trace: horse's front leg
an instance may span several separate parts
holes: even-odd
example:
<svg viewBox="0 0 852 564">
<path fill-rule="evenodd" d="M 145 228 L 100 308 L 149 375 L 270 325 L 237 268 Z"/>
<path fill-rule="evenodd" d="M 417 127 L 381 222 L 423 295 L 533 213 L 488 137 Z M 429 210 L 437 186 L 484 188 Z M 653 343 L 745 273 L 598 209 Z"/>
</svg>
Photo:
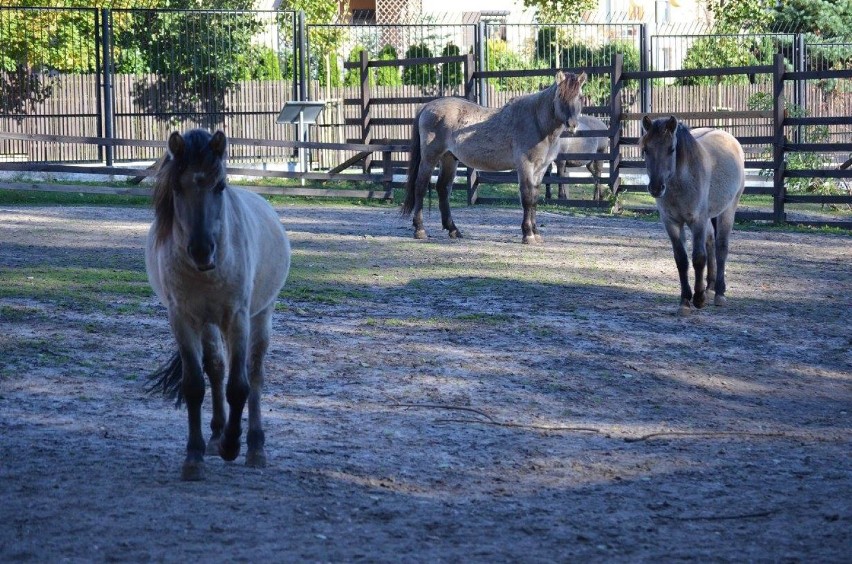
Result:
<svg viewBox="0 0 852 564">
<path fill-rule="evenodd" d="M 250 353 L 248 363 L 250 391 L 248 397 L 248 422 L 246 466 L 258 468 L 266 468 L 265 439 L 262 423 L 262 418 L 260 402 L 265 376 L 264 366 L 263 362 L 268 348 L 271 329 L 271 318 L 273 305 L 263 312 L 255 316 L 251 329 L 251 336 Z"/>
<path fill-rule="evenodd" d="M 210 382 L 213 408 L 213 413 L 210 425 L 212 434 L 206 448 L 206 455 L 218 455 L 218 446 L 222 436 L 226 420 L 226 414 L 224 404 L 224 389 L 225 361 L 222 348 L 221 334 L 217 326 L 209 325 L 205 327 L 203 339 L 203 368 Z"/>
<path fill-rule="evenodd" d="M 226 331 L 229 347 L 230 358 L 228 382 L 226 388 L 226 395 L 230 410 L 228 420 L 225 427 L 222 439 L 219 444 L 219 456 L 227 461 L 232 461 L 239 455 L 241 432 L 241 418 L 249 393 L 249 386 L 247 374 L 247 356 L 249 341 L 249 318 L 247 306 L 236 311 L 229 323 Z"/>
<path fill-rule="evenodd" d="M 691 308 L 690 304 L 693 297 L 689 282 L 689 260 L 685 245 L 683 224 L 679 225 L 673 222 L 665 221 L 665 227 L 671 242 L 678 271 L 681 289 L 681 304 L 679 312 L 680 316 L 689 314 Z"/>
<path fill-rule="evenodd" d="M 187 408 L 189 434 L 186 449 L 186 456 L 182 469 L 181 479 L 189 481 L 204 480 L 204 469 L 203 460 L 205 452 L 205 443 L 202 431 L 201 411 L 205 390 L 204 379 L 201 359 L 202 355 L 201 345 L 194 330 L 176 318 L 172 322 L 173 331 L 177 340 L 182 366 L 182 378 L 181 389 Z"/>
<path fill-rule="evenodd" d="M 710 221 L 699 221 L 690 226 L 693 236 L 693 249 L 692 259 L 695 278 L 694 287 L 693 303 L 696 308 L 703 308 L 706 303 L 706 283 L 704 272 L 707 262 L 707 228 Z"/>
</svg>

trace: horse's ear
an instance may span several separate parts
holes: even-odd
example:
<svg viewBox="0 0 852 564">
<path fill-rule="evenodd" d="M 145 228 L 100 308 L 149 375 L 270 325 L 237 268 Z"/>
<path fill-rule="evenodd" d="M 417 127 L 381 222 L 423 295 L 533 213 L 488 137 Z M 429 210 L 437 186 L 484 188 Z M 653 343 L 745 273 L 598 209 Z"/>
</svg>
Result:
<svg viewBox="0 0 852 564">
<path fill-rule="evenodd" d="M 170 136 L 168 140 L 168 151 L 172 158 L 180 158 L 185 150 L 185 141 L 179 132 L 175 131 Z"/>
<path fill-rule="evenodd" d="M 224 156 L 227 143 L 226 136 L 221 130 L 217 130 L 213 136 L 210 142 L 210 146 L 214 153 L 220 158 Z"/>
<path fill-rule="evenodd" d="M 645 131 L 649 131 L 651 129 L 652 125 L 652 121 L 648 115 L 645 115 L 642 120 L 642 124 L 643 128 Z"/>
<path fill-rule="evenodd" d="M 670 116 L 666 123 L 666 128 L 669 133 L 673 134 L 677 128 L 678 122 L 677 123 L 677 118 L 674 116 Z"/>
<path fill-rule="evenodd" d="M 577 78 L 578 85 L 581 87 L 585 84 L 587 80 L 587 76 L 585 72 L 582 72 Z"/>
<path fill-rule="evenodd" d="M 560 70 L 556 72 L 555 79 L 556 84 L 559 84 L 565 80 L 565 74 Z"/>
</svg>

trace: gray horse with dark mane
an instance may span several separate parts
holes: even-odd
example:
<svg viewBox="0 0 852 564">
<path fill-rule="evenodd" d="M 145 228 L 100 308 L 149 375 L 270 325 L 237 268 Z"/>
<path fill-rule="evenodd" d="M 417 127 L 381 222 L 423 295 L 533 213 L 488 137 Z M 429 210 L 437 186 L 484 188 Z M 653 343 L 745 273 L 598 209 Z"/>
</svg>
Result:
<svg viewBox="0 0 852 564">
<path fill-rule="evenodd" d="M 590 153 L 607 154 L 610 140 L 606 137 L 580 137 L 570 134 L 560 138 L 558 153 Z M 554 162 L 557 176 L 564 177 L 566 168 L 573 167 L 585 166 L 592 175 L 595 187 L 594 196 L 595 201 L 601 201 L 603 197 L 601 186 L 602 160 L 566 160 L 557 158 Z M 581 115 L 578 120 L 578 124 L 575 133 L 587 131 L 607 132 L 608 127 L 601 119 L 592 116 Z M 568 192 L 565 184 L 561 183 L 558 186 L 558 199 L 568 199 Z"/>
<path fill-rule="evenodd" d="M 725 268 L 737 205 L 744 190 L 745 175 L 743 150 L 736 138 L 726 132 L 710 128 L 697 128 L 692 131 L 673 116 L 652 120 L 646 116 L 642 120 L 644 132 L 640 142 L 649 179 L 648 191 L 656 200 L 661 219 L 671 241 L 679 274 L 681 289 L 680 315 L 689 314 L 692 305 L 701 309 L 706 303 L 704 272 L 705 264 L 707 268 L 707 290 L 714 291 L 715 306 L 725 306 Z M 692 233 L 692 259 L 695 276 L 694 294 L 688 280 L 689 259 L 686 249 L 685 224 Z"/>
<path fill-rule="evenodd" d="M 226 137 L 220 130 L 213 135 L 198 128 L 185 134 L 173 133 L 168 140 L 168 156 L 159 172 L 154 194 L 155 219 L 148 234 L 145 256 L 149 282 L 168 311 L 169 321 L 178 349 L 169 363 L 152 376 L 149 391 L 161 391 L 168 396 L 187 403 L 189 434 L 181 477 L 186 480 L 204 479 L 203 454 L 217 454 L 230 462 L 240 453 L 242 411 L 248 401 L 247 466 L 264 467 L 266 463 L 260 403 L 264 374 L 263 360 L 268 347 L 275 301 L 288 275 L 290 260 L 289 240 L 274 209 L 257 194 L 227 185 L 225 163 Z M 201 407 L 205 393 L 204 372 L 210 380 L 213 404 L 210 442 L 205 444 L 201 424 Z M 226 418 L 225 397 L 231 409 Z M 227 365 L 227 389 L 223 382 Z"/>
<path fill-rule="evenodd" d="M 422 215 L 423 202 L 434 167 L 440 163 L 440 173 L 436 184 L 443 227 L 453 238 L 462 236 L 451 217 L 449 197 L 459 161 L 471 168 L 486 171 L 517 170 L 520 197 L 524 212 L 522 224 L 523 243 L 541 242 L 535 217 L 538 192 L 544 173 L 558 152 L 560 135 L 567 128 L 572 132 L 577 126 L 582 107 L 580 96 L 587 75 L 564 74 L 560 71 L 556 75 L 554 84 L 539 92 L 515 98 L 499 109 L 487 108 L 461 98 L 447 97 L 430 101 L 419 110 L 414 120 L 405 199 L 401 210 L 405 216 L 413 213 L 414 237 L 420 239 L 426 238 Z"/>
</svg>

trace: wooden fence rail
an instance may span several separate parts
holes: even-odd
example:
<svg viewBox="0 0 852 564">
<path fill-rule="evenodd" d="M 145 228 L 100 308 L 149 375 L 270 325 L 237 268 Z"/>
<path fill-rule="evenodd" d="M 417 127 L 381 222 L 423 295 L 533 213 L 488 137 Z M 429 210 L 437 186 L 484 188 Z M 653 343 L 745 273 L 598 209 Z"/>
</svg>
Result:
<svg viewBox="0 0 852 564">
<path fill-rule="evenodd" d="M 697 69 L 673 71 L 624 71 L 622 55 L 614 55 L 611 66 L 585 69 L 562 69 L 573 72 L 591 72 L 610 76 L 610 105 L 587 108 L 610 122 L 606 132 L 588 132 L 581 135 L 609 137 L 610 151 L 602 155 L 583 153 L 561 154 L 561 158 L 586 161 L 596 159 L 606 161 L 608 173 L 604 181 L 613 193 L 646 189 L 643 184 L 624 180 L 622 170 L 643 170 L 644 166 L 635 150 L 638 139 L 637 121 L 646 115 L 654 117 L 676 114 L 679 118 L 719 124 L 751 124 L 745 135 L 736 135 L 747 151 L 747 168 L 771 172 L 772 186 L 747 186 L 747 194 L 772 194 L 773 211 L 737 214 L 742 218 L 769 220 L 779 223 L 786 222 L 785 204 L 810 203 L 852 205 L 852 195 L 787 194 L 787 179 L 852 179 L 851 167 L 790 169 L 788 159 L 790 154 L 852 153 L 852 146 L 847 137 L 838 141 L 801 142 L 796 135 L 791 142 L 786 135 L 801 128 L 852 126 L 850 114 L 788 117 L 785 102 L 785 84 L 794 80 L 830 78 L 852 80 L 852 69 L 820 72 L 793 73 L 786 70 L 781 55 L 777 55 L 774 64 L 726 69 Z M 461 63 L 464 69 L 463 96 L 476 100 L 478 90 L 491 77 L 552 75 L 555 69 L 475 72 L 472 55 L 413 59 L 370 61 L 364 50 L 358 62 L 346 63 L 346 67 L 361 69 L 359 96 L 342 98 L 343 105 L 358 108 L 358 118 L 345 118 L 340 125 L 358 126 L 357 138 L 347 134 L 346 142 L 306 141 L 233 136 L 228 139 L 235 152 L 246 155 L 250 148 L 283 149 L 307 148 L 338 157 L 332 162 L 326 162 L 326 171 L 267 170 L 232 164 L 230 175 L 288 178 L 316 181 L 350 181 L 376 184 L 381 190 L 351 190 L 308 188 L 255 188 L 265 193 L 390 199 L 407 158 L 411 119 L 416 106 L 441 95 L 424 96 L 422 92 L 378 97 L 370 82 L 370 69 L 385 66 L 408 66 L 420 64 Z M 625 107 L 624 89 L 627 80 L 666 79 L 687 76 L 728 76 L 766 74 L 771 76 L 772 110 L 745 109 L 708 111 L 697 110 L 634 112 Z M 166 142 L 134 139 L 111 139 L 82 135 L 56 135 L 0 131 L 0 139 L 28 143 L 70 144 L 97 147 L 146 147 L 160 154 Z M 155 170 L 124 167 L 82 166 L 33 161 L 28 162 L 0 162 L 0 171 L 70 173 L 144 177 L 155 174 Z M 479 187 L 485 183 L 515 183 L 517 178 L 511 173 L 488 173 L 469 169 L 466 173 L 468 203 L 473 204 L 494 201 L 479 194 Z M 547 184 L 588 182 L 581 178 L 546 175 L 544 180 Z M 406 134 L 380 139 L 375 131 L 387 127 L 401 127 Z M 574 206 L 601 206 L 605 204 L 586 200 L 551 200 L 555 203 Z M 33 185 L 19 182 L 0 182 L 0 188 L 32 189 Z M 377 115 L 379 108 L 393 108 L 400 111 L 396 116 Z M 815 222 L 852 228 L 852 221 Z M 119 188 L 117 193 L 135 193 L 139 191 Z M 353 166 L 361 166 L 360 174 L 350 171 Z M 404 155 L 395 161 L 393 155 Z"/>
</svg>

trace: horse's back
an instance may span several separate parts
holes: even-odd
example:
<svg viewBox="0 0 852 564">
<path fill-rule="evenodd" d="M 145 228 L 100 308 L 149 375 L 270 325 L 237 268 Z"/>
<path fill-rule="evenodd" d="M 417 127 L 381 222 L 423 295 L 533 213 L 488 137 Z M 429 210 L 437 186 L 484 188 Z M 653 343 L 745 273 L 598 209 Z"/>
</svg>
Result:
<svg viewBox="0 0 852 564">
<path fill-rule="evenodd" d="M 460 97 L 447 97 L 433 100 L 424 105 L 418 115 L 418 125 L 423 156 L 427 162 L 431 162 L 448 150 L 460 161 L 466 165 L 481 170 L 495 171 L 515 168 L 513 157 L 513 126 L 511 122 L 511 113 L 506 111 L 506 107 L 498 109 L 484 107 Z"/>
<path fill-rule="evenodd" d="M 697 128 L 690 130 L 693 136 L 702 148 L 707 158 L 705 165 L 710 177 L 709 181 L 708 208 L 711 217 L 716 217 L 737 201 L 743 190 L 745 177 L 744 154 L 742 147 L 735 137 L 725 131 L 712 128 Z"/>
<path fill-rule="evenodd" d="M 263 310 L 276 298 L 288 275 L 290 264 L 290 247 L 287 235 L 277 213 L 267 201 L 256 193 L 241 188 L 230 186 L 229 190 L 236 209 L 239 223 L 232 232 L 242 243 L 235 241 L 235 245 L 243 244 L 246 252 L 251 253 L 250 261 L 253 265 L 254 276 L 251 303 L 252 313 Z"/>
<path fill-rule="evenodd" d="M 560 138 L 559 153 L 582 153 L 605 152 L 608 145 L 608 139 L 605 137 L 580 137 L 569 135 Z M 606 131 L 608 128 L 605 123 L 596 117 L 585 115 L 581 115 L 578 119 L 578 125 L 576 131 Z M 569 166 L 579 166 L 586 163 L 587 161 L 568 161 Z"/>
</svg>

